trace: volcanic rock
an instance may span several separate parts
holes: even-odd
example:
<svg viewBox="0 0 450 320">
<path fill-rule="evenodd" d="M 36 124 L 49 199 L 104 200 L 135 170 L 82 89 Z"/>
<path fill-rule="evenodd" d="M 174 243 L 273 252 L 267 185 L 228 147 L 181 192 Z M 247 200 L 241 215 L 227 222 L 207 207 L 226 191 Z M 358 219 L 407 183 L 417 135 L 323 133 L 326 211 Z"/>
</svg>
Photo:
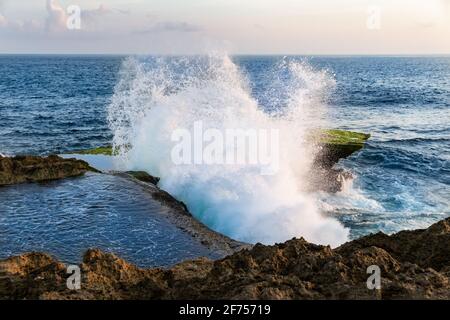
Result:
<svg viewBox="0 0 450 320">
<path fill-rule="evenodd" d="M 88 171 L 93 171 L 98 172 L 97 170 L 89 166 L 89 164 L 83 161 L 74 159 L 65 159 L 55 155 L 51 155 L 47 157 L 33 156 L 0 157 L 0 186 L 29 182 L 39 182 L 78 176 L 82 175 Z"/>
<path fill-rule="evenodd" d="M 245 249 L 222 259 L 214 261 L 203 258 L 178 264 L 170 268 L 141 269 L 112 254 L 93 249 L 86 251 L 81 266 L 81 290 L 68 290 L 66 284 L 66 266 L 44 253 L 30 253 L 0 261 L 0 299 L 450 299 L 450 217 L 423 230 L 403 231 L 390 236 L 380 233 L 349 242 L 335 249 L 309 243 L 303 239 L 293 239 L 281 244 L 270 246 L 259 244 L 250 249 Z M 380 269 L 381 289 L 369 289 L 367 283 L 369 266 L 376 266 Z"/>
</svg>

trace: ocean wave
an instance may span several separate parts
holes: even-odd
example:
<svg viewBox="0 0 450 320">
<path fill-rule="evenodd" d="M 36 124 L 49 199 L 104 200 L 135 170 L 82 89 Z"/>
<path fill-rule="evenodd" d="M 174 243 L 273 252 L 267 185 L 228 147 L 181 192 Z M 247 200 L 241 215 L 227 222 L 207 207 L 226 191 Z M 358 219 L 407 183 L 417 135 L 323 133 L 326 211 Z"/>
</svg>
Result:
<svg viewBox="0 0 450 320">
<path fill-rule="evenodd" d="M 114 148 L 120 152 L 122 160 L 129 169 L 145 170 L 161 178 L 160 186 L 178 199 L 186 203 L 190 211 L 199 219 L 212 228 L 235 239 L 251 242 L 274 243 L 301 236 L 312 242 L 336 246 L 348 239 L 348 231 L 336 220 L 322 215 L 315 200 L 308 195 L 299 191 L 306 180 L 301 178 L 308 171 L 315 153 L 313 146 L 304 142 L 307 134 L 322 117 L 325 110 L 323 99 L 334 84 L 334 80 L 325 72 L 315 70 L 303 62 L 293 59 L 281 59 L 272 75 L 276 88 L 283 88 L 283 93 L 275 104 L 281 107 L 276 114 L 267 114 L 251 94 L 246 76 L 226 55 L 214 54 L 206 57 L 128 59 L 124 65 L 109 110 L 109 119 L 114 135 Z M 221 131 L 230 128 L 255 128 L 260 129 L 275 128 L 280 131 L 280 169 L 275 175 L 262 175 L 259 167 L 245 165 L 175 165 L 171 158 L 173 143 L 170 138 L 174 128 L 191 128 L 200 119 L 206 127 L 216 128 Z"/>
</svg>

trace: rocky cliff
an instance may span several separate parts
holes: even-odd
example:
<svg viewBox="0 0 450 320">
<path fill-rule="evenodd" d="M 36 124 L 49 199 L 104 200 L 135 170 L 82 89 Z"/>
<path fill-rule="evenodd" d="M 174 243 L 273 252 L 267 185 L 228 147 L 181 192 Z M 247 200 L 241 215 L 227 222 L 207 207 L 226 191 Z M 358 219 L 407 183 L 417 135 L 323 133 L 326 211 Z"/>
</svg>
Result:
<svg viewBox="0 0 450 320">
<path fill-rule="evenodd" d="M 294 239 L 281 244 L 270 246 L 258 244 L 252 248 L 242 250 L 223 259 L 215 261 L 204 259 L 183 262 L 168 269 L 141 269 L 111 254 L 95 250 L 86 251 L 81 267 L 81 290 L 69 290 L 66 286 L 66 266 L 44 253 L 30 253 L 0 261 L 0 298 L 5 299 L 233 299 L 416 299 L 450 299 L 450 217 L 423 230 L 403 231 L 390 236 L 380 233 L 349 242 L 335 249 L 309 243 L 302 239 Z M 368 277 L 367 268 L 372 265 L 378 266 L 381 271 L 381 289 L 368 290 L 366 283 Z"/>
</svg>

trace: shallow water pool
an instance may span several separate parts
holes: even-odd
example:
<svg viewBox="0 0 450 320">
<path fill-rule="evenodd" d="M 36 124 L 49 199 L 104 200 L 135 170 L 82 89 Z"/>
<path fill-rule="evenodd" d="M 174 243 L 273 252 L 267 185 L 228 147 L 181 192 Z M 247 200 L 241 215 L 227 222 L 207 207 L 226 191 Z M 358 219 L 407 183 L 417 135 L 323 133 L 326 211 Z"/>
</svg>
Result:
<svg viewBox="0 0 450 320">
<path fill-rule="evenodd" d="M 186 259 L 202 256 L 217 258 L 215 253 L 169 222 L 166 216 L 169 210 L 153 200 L 143 187 L 131 181 L 112 175 L 90 173 L 82 177 L 36 184 L 23 184 L 0 188 L 0 259 L 30 251 L 48 252 L 66 263 L 77 263 L 81 261 L 82 255 L 88 248 L 95 247 L 118 255 L 123 258 L 140 266 L 168 266 Z"/>
</svg>

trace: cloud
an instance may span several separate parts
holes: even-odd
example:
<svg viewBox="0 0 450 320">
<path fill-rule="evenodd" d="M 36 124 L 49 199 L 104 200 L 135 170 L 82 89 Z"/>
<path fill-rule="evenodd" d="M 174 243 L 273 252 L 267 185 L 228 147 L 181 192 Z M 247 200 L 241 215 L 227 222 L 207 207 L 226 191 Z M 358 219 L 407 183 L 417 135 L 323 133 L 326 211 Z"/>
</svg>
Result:
<svg viewBox="0 0 450 320">
<path fill-rule="evenodd" d="M 47 0 L 47 4 L 46 6 L 47 10 L 46 29 L 47 31 L 52 33 L 61 31 L 66 30 L 67 26 L 66 27 L 67 16 L 65 11 L 62 7 L 57 0 Z"/>
<path fill-rule="evenodd" d="M 59 3 L 57 0 L 47 0 L 47 9 L 46 30 L 51 33 L 59 32 L 67 30 L 66 21 L 67 23 L 68 16 L 65 10 Z M 92 24 L 99 17 L 109 13 L 114 12 L 101 3 L 98 8 L 90 10 L 81 9 L 81 18 L 82 26 L 87 24 L 88 25 Z M 81 28 L 85 29 L 84 27 Z"/>
<path fill-rule="evenodd" d="M 46 0 L 46 10 L 47 14 L 44 20 L 39 21 L 33 20 L 25 20 L 27 21 L 9 19 L 0 13 L 0 32 L 13 35 L 43 35 L 52 35 L 56 36 L 63 35 L 71 31 L 67 27 L 67 22 L 70 15 L 66 12 L 66 8 L 62 7 L 58 0 Z M 81 13 L 82 31 L 88 31 L 90 25 L 91 25 L 95 22 L 97 18 L 114 11 L 101 4 L 97 9 L 85 10 L 81 9 Z M 4 0 L 0 0 L 0 8 L 3 3 L 4 5 Z"/>
<path fill-rule="evenodd" d="M 82 16 L 83 20 L 88 20 L 90 23 L 98 17 L 112 12 L 112 10 L 107 8 L 105 5 L 101 4 L 99 7 L 99 8 L 91 10 L 82 10 L 81 13 L 81 18 Z"/>
<path fill-rule="evenodd" d="M 10 23 L 9 22 L 7 18 L 2 14 L 2 12 L 5 2 L 5 0 L 0 0 L 0 28 L 4 28 L 8 27 Z"/>
<path fill-rule="evenodd" d="M 129 15 L 131 12 L 130 10 L 126 10 L 117 8 L 112 9 L 117 12 L 125 15 Z"/>
<path fill-rule="evenodd" d="M 24 21 L 20 20 L 13 20 L 9 19 L 0 13 L 0 30 L 2 31 L 6 31 L 6 33 L 24 33 L 24 32 L 28 33 L 42 30 L 42 26 L 38 21 L 34 20 L 28 20 Z"/>
<path fill-rule="evenodd" d="M 2 15 L 0 13 L 0 27 L 3 27 L 7 25 L 8 23 L 7 19 Z"/>
<path fill-rule="evenodd" d="M 192 24 L 184 22 L 168 21 L 164 22 L 159 22 L 148 28 L 143 30 L 138 31 L 135 33 L 141 34 L 152 33 L 171 32 L 192 33 L 196 32 L 200 32 L 204 29 L 203 28 L 197 25 Z"/>
</svg>

